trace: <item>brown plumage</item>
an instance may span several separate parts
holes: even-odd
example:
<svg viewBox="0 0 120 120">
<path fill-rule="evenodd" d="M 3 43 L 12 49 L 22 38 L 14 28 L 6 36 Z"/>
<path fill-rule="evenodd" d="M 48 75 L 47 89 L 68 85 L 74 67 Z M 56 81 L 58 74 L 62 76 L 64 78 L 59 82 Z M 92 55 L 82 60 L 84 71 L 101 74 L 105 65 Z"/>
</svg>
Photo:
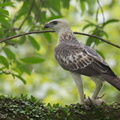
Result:
<svg viewBox="0 0 120 120">
<path fill-rule="evenodd" d="M 56 59 L 63 69 L 74 72 L 84 75 L 89 76 L 99 76 L 115 87 L 119 90 L 120 90 L 120 80 L 110 68 L 107 64 L 95 51 L 90 48 L 89 49 L 87 48 L 88 51 L 86 53 L 85 45 L 84 47 L 78 44 L 59 44 L 55 49 L 55 57 Z M 92 51 L 91 54 L 89 51 Z"/>
</svg>

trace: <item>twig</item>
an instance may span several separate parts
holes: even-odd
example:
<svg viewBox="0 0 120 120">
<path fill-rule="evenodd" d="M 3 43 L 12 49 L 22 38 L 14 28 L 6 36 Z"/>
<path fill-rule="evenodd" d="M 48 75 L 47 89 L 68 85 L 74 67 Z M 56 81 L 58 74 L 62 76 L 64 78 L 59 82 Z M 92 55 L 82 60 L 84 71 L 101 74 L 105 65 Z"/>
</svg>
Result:
<svg viewBox="0 0 120 120">
<path fill-rule="evenodd" d="M 13 36 L 0 40 L 0 43 L 5 42 L 11 39 L 19 37 L 30 34 L 34 34 L 43 33 L 55 32 L 53 31 L 33 31 L 25 33 L 24 33 L 17 35 Z M 112 43 L 102 38 L 97 36 L 84 33 L 78 32 L 74 32 L 74 34 L 78 34 L 91 37 L 95 38 L 107 43 L 108 44 L 109 44 L 115 47 L 120 48 L 120 46 Z"/>
<path fill-rule="evenodd" d="M 105 95 L 105 93 L 103 93 L 103 95 L 96 98 L 99 99 L 100 99 L 104 97 Z"/>
<path fill-rule="evenodd" d="M 1 69 L 0 70 L 1 70 L 0 73 L 1 74 L 5 74 L 8 75 L 12 73 L 9 71 L 5 71 Z"/>
<path fill-rule="evenodd" d="M 102 14 L 103 20 L 103 24 L 105 21 L 105 19 L 104 12 L 101 5 L 99 0 L 97 0 L 97 2 L 100 8 Z"/>
<path fill-rule="evenodd" d="M 24 33 L 17 35 L 13 36 L 0 40 L 0 43 L 5 42 L 8 40 L 19 37 L 30 34 L 34 34 L 41 33 L 53 32 L 55 31 L 33 31 L 25 33 Z"/>
<path fill-rule="evenodd" d="M 84 33 L 76 32 L 74 32 L 74 34 L 78 34 L 87 36 L 92 37 L 98 39 L 99 39 L 104 42 L 106 42 L 106 43 L 118 48 L 120 48 L 120 46 L 112 43 L 110 42 L 109 41 L 97 36 Z"/>
<path fill-rule="evenodd" d="M 23 21 L 22 22 L 20 26 L 18 27 L 20 28 L 13 28 L 16 30 L 20 30 L 24 24 L 27 19 L 28 19 L 33 8 L 35 3 L 35 1 L 33 0 L 33 3 L 32 3 L 29 11 L 27 15 Z"/>
</svg>

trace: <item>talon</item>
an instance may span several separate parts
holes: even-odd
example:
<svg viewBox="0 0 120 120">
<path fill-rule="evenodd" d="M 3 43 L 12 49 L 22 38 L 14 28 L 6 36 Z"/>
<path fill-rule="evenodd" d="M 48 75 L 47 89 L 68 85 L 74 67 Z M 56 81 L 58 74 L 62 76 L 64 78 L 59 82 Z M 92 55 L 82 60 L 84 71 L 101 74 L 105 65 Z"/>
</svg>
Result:
<svg viewBox="0 0 120 120">
<path fill-rule="evenodd" d="M 90 101 L 90 105 L 94 105 L 93 104 L 92 100 L 89 96 L 88 99 Z"/>
<path fill-rule="evenodd" d="M 86 99 L 86 94 L 84 94 L 84 99 Z"/>
<path fill-rule="evenodd" d="M 105 94 L 104 92 L 103 95 L 96 98 L 98 99 L 102 98 L 106 95 Z"/>
<path fill-rule="evenodd" d="M 88 106 L 99 106 L 103 104 L 105 102 L 103 100 L 99 99 L 95 99 L 88 97 L 88 99 L 85 99 L 85 105 Z M 102 95 L 102 97 L 103 97 L 103 96 Z"/>
<path fill-rule="evenodd" d="M 85 101 L 84 101 L 86 106 L 91 106 L 92 104 L 92 100 L 89 96 L 87 100 L 86 98 Z"/>
</svg>

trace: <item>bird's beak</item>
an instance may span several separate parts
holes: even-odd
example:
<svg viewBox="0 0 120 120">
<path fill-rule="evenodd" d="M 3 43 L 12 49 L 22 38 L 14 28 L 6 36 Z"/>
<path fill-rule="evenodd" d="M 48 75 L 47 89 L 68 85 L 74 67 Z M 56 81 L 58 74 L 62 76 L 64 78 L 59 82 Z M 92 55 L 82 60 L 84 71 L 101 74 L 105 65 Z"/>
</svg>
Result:
<svg viewBox="0 0 120 120">
<path fill-rule="evenodd" d="M 49 28 L 49 24 L 48 23 L 44 25 L 44 28 Z"/>
</svg>

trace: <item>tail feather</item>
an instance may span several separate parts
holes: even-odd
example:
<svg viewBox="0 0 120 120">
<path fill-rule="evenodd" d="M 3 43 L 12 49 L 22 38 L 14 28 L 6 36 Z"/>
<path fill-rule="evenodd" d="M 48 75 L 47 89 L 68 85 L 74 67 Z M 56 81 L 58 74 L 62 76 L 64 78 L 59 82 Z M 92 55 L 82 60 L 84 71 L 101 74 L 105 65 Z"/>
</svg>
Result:
<svg viewBox="0 0 120 120">
<path fill-rule="evenodd" d="M 101 77 L 105 79 L 103 80 L 105 80 L 113 86 L 120 91 L 120 78 L 116 77 L 118 76 L 113 76 L 106 74 L 101 74 Z"/>
</svg>

